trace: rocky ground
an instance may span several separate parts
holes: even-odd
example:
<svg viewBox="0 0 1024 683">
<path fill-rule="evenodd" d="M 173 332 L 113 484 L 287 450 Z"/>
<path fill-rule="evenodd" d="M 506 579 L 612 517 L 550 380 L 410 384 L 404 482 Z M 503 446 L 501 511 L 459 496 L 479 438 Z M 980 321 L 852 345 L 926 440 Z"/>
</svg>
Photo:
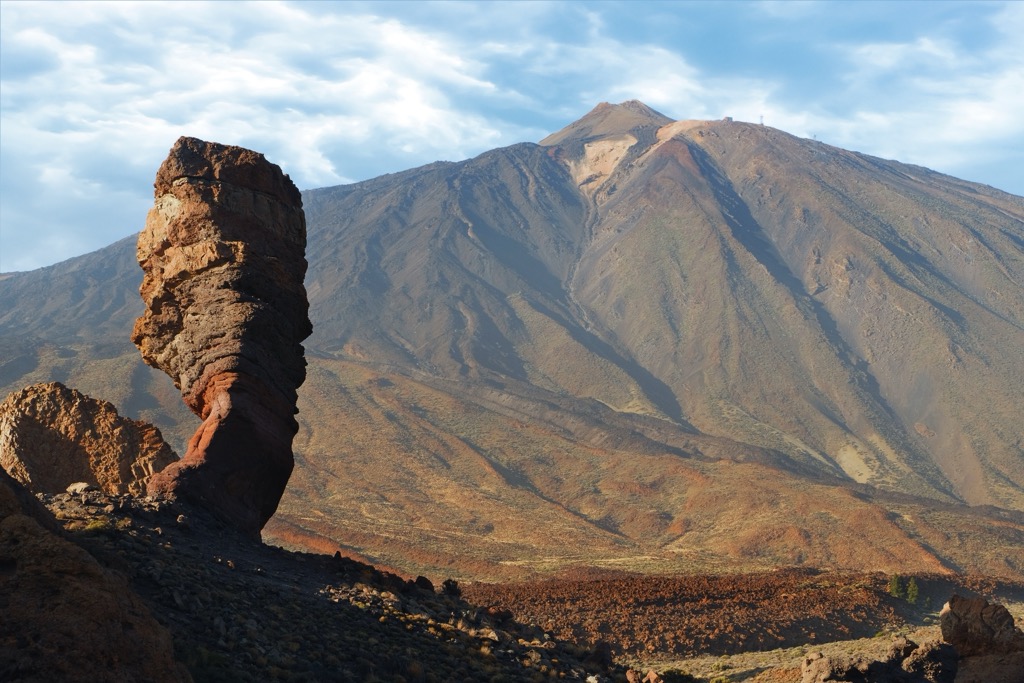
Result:
<svg viewBox="0 0 1024 683">
<path fill-rule="evenodd" d="M 982 596 L 1008 603 L 1018 624 L 1024 616 L 1024 583 L 967 575 L 914 575 L 919 594 L 915 605 L 889 594 L 891 577 L 880 573 L 821 572 L 803 569 L 786 569 L 758 574 L 669 576 L 594 575 L 590 573 L 549 581 L 513 584 L 468 584 L 464 591 L 469 600 L 510 610 L 519 620 L 540 624 L 558 638 L 585 642 L 608 641 L 617 662 L 638 671 L 655 670 L 666 680 L 688 681 L 790 683 L 824 680 L 910 681 L 955 680 L 950 678 L 905 678 L 900 659 L 892 659 L 894 649 L 906 638 L 923 648 L 916 657 L 928 657 L 929 667 L 950 656 L 939 630 L 939 610 L 952 593 Z M 956 683 L 1024 683 L 1024 652 L 959 659 Z M 815 660 L 823 657 L 837 665 L 860 662 L 877 668 L 865 678 L 815 678 Z M 900 577 L 904 590 L 910 577 Z"/>
<path fill-rule="evenodd" d="M 846 573 L 795 569 L 751 574 L 729 575 L 584 577 L 515 584 L 468 584 L 464 592 L 472 601 L 508 609 L 521 621 L 540 624 L 559 638 L 592 642 L 603 638 L 613 644 L 613 653 L 639 661 L 739 653 L 866 638 L 895 631 L 910 624 L 928 624 L 953 592 L 1005 597 L 1024 597 L 1024 585 L 971 576 L 921 575 L 914 577 L 921 591 L 916 606 L 888 594 L 889 577 L 880 573 Z"/>
<path fill-rule="evenodd" d="M 483 610 L 423 578 L 412 582 L 345 558 L 289 552 L 255 542 L 180 504 L 91 492 L 40 497 L 76 541 L 104 565 L 123 576 L 172 635 L 175 654 L 196 681 L 535 681 L 553 679 L 585 680 L 591 675 L 621 679 L 624 670 L 605 666 L 587 648 L 554 642 L 549 633 L 513 622 L 508 613 Z"/>
<path fill-rule="evenodd" d="M 469 585 L 466 594 L 476 602 L 497 604 L 512 611 L 521 620 L 538 623 L 562 638 L 581 640 L 608 639 L 616 653 L 638 658 L 656 653 L 678 657 L 773 649 L 795 643 L 816 643 L 864 637 L 902 623 L 901 606 L 885 592 L 885 576 L 824 574 L 803 570 L 738 575 L 654 577 L 631 576 L 593 580 L 560 580 L 519 584 Z"/>
<path fill-rule="evenodd" d="M 434 583 L 422 577 L 412 581 L 339 556 L 297 553 L 261 544 L 180 503 L 90 491 L 38 496 L 72 539 L 137 596 L 173 640 L 173 656 L 189 673 L 168 670 L 166 678 L 148 675 L 136 680 L 255 681 L 444 681 L 641 680 L 636 672 L 658 671 L 663 681 L 755 681 L 765 683 L 801 680 L 801 664 L 809 654 L 871 658 L 882 656 L 896 634 L 923 641 L 935 639 L 935 626 L 924 626 L 952 591 L 1021 598 L 1024 586 L 971 577 L 918 576 L 922 595 L 931 607 L 913 607 L 888 595 L 884 574 L 844 574 L 789 570 L 754 575 L 663 577 L 582 574 L 551 581 L 505 585 Z M 53 680 L 47 677 L 0 667 L 0 679 L 21 681 Z M 993 683 L 993 679 L 960 677 L 956 680 Z"/>
</svg>

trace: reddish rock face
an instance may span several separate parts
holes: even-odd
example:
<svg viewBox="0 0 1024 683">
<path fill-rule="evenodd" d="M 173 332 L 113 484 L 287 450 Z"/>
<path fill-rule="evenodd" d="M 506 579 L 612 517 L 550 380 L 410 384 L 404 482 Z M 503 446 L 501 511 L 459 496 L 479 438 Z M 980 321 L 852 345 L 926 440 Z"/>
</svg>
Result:
<svg viewBox="0 0 1024 683">
<path fill-rule="evenodd" d="M 300 193 L 281 169 L 254 151 L 182 137 L 157 172 L 154 203 L 138 242 L 138 259 L 145 273 L 140 292 L 148 310 L 136 323 L 132 338 L 147 363 L 170 374 L 186 403 L 204 422 L 190 441 L 185 457 L 152 478 L 149 493 L 181 496 L 203 505 L 243 530 L 257 535 L 276 509 L 293 467 L 291 444 L 298 427 L 295 419 L 297 390 L 306 377 L 302 342 L 311 332 L 304 286 L 306 234 Z"/>
<path fill-rule="evenodd" d="M 158 429 L 149 424 L 120 416 L 112 404 L 85 395 L 56 382 L 33 385 L 9 395 L 0 406 L 0 465 L 17 480 L 35 492 L 60 493 L 74 482 L 85 482 L 96 486 L 108 494 L 143 494 L 151 475 L 177 460 L 173 451 L 164 441 Z"/>
</svg>

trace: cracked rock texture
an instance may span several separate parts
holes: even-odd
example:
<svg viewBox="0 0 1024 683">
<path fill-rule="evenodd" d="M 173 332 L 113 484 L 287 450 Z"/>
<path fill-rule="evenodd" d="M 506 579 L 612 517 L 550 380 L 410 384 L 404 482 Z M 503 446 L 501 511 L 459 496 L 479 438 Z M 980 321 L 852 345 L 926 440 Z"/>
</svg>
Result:
<svg viewBox="0 0 1024 683">
<path fill-rule="evenodd" d="M 147 310 L 136 322 L 132 337 L 146 362 L 171 376 L 187 404 L 204 422 L 189 442 L 184 458 L 153 477 L 148 488 L 151 494 L 180 496 L 202 505 L 244 531 L 256 535 L 274 513 L 294 466 L 291 444 L 298 427 L 295 419 L 297 390 L 306 377 L 302 341 L 312 332 L 304 286 L 306 233 L 300 193 L 286 174 L 256 151 L 183 137 L 178 140 L 156 174 L 154 203 L 138 241 L 137 258 L 145 273 L 140 292 Z"/>
<path fill-rule="evenodd" d="M 150 476 L 178 459 L 157 428 L 147 423 L 120 416 L 113 404 L 87 396 L 58 382 L 32 385 L 9 395 L 0 406 L 0 465 L 19 482 L 37 492 L 59 493 L 75 482 L 87 482 L 110 494 L 143 494 Z"/>
</svg>

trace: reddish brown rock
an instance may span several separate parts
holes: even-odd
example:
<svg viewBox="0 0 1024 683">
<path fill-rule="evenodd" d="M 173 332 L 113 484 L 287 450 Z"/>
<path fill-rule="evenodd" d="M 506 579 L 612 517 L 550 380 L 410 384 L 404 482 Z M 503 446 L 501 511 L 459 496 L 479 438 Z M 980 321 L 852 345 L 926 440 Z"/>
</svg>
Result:
<svg viewBox="0 0 1024 683">
<path fill-rule="evenodd" d="M 954 646 L 961 657 L 969 657 L 979 655 L 1000 655 L 1024 651 L 1024 633 L 1015 626 L 1013 617 L 1003 605 L 989 603 L 981 598 L 967 598 L 954 594 L 944 606 L 940 614 L 940 626 L 943 639 Z"/>
<path fill-rule="evenodd" d="M 132 338 L 147 363 L 171 375 L 187 404 L 204 422 L 190 441 L 185 457 L 151 479 L 149 490 L 151 494 L 179 496 L 199 503 L 246 532 L 257 534 L 275 511 L 293 467 L 291 444 L 298 427 L 295 419 L 297 390 L 306 376 L 302 342 L 311 332 L 305 288 L 305 223 L 300 194 L 282 170 L 254 151 L 181 137 L 155 176 L 155 204 L 138 239 L 138 259 L 145 273 L 140 292 L 147 310 L 136 323 Z"/>
<path fill-rule="evenodd" d="M 0 681 L 191 681 L 188 672 L 175 661 L 170 633 L 157 622 L 140 598 L 129 589 L 125 579 L 106 571 L 86 551 L 50 530 L 59 528 L 53 516 L 4 471 L 0 470 L 0 649 Z"/>
<path fill-rule="evenodd" d="M 818 652 L 812 653 L 805 658 L 801 670 L 801 683 L 827 683 L 843 681 L 883 682 L 890 683 L 953 683 L 957 678 L 957 654 L 947 643 L 929 642 L 919 646 L 906 638 L 897 638 L 884 658 L 880 660 L 861 657 L 836 656 L 827 657 Z"/>
<path fill-rule="evenodd" d="M 58 383 L 33 385 L 9 395 L 0 406 L 0 466 L 32 491 L 44 493 L 60 493 L 74 482 L 87 482 L 110 494 L 143 494 L 151 475 L 178 460 L 155 426 L 118 415 L 116 408 L 108 402 L 92 398 Z"/>
</svg>

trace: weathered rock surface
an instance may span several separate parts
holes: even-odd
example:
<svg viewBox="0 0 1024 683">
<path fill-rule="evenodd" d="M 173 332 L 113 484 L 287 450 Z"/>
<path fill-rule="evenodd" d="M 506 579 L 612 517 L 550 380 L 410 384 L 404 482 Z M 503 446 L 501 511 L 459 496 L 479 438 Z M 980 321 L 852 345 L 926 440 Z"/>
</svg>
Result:
<svg viewBox="0 0 1024 683">
<path fill-rule="evenodd" d="M 868 659 L 861 657 L 827 657 L 817 652 L 809 655 L 803 662 L 801 683 L 825 683 L 835 681 L 874 683 L 953 683 L 957 675 L 957 654 L 947 643 L 929 642 L 919 645 L 906 638 L 900 637 L 895 639 L 886 656 L 878 660 Z"/>
<path fill-rule="evenodd" d="M 922 644 L 911 651 L 901 662 L 901 668 L 910 675 L 909 680 L 921 680 L 936 683 L 953 683 L 958 674 L 958 656 L 954 648 L 947 643 L 936 641 L 930 641 Z"/>
<path fill-rule="evenodd" d="M 140 292 L 147 310 L 136 323 L 132 337 L 146 362 L 172 376 L 186 403 L 204 422 L 190 441 L 184 458 L 152 478 L 149 493 L 179 495 L 203 505 L 246 532 L 258 534 L 277 506 L 293 468 L 292 439 L 296 431 L 296 392 L 306 376 L 302 342 L 311 332 L 304 286 L 306 231 L 301 196 L 288 177 L 260 153 L 185 137 L 179 139 L 158 171 L 155 183 L 155 204 L 138 239 L 137 257 L 145 273 Z"/>
<path fill-rule="evenodd" d="M 1013 617 L 1003 605 L 989 603 L 981 598 L 967 598 L 954 594 L 944 606 L 940 614 L 940 626 L 943 639 L 954 647 L 961 657 L 1000 655 L 1024 651 L 1024 633 L 1015 626 Z"/>
<path fill-rule="evenodd" d="M 0 653 L 0 681 L 191 681 L 190 675 L 175 661 L 170 633 L 157 622 L 140 598 L 127 587 L 126 581 L 101 567 L 85 550 L 47 529 L 60 528 L 51 514 L 8 474 L 0 469 Z"/>
<path fill-rule="evenodd" d="M 157 428 L 147 423 L 120 416 L 112 404 L 85 395 L 58 382 L 33 385 L 9 395 L 0 406 L 0 465 L 17 480 L 34 491 L 45 493 L 63 492 L 72 483 L 85 482 L 96 486 L 108 494 L 143 494 L 150 476 L 178 459 Z"/>
</svg>

